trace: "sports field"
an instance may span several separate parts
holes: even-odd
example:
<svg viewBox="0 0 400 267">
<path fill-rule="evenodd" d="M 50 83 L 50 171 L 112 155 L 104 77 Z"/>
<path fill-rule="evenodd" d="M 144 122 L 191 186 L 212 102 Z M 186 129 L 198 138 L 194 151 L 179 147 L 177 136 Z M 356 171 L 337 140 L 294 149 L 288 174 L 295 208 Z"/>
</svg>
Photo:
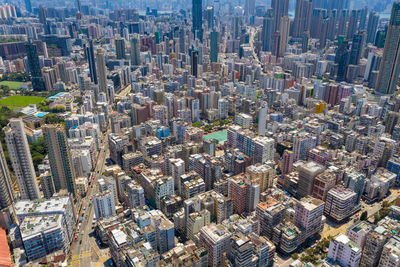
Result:
<svg viewBox="0 0 400 267">
<path fill-rule="evenodd" d="M 0 85 L 4 85 L 9 87 L 9 88 L 13 90 L 18 89 L 19 89 L 22 83 L 23 82 L 9 81 L 0 81 Z"/>
<path fill-rule="evenodd" d="M 222 131 L 217 131 L 203 136 L 203 140 L 212 139 L 217 139 L 219 143 L 220 142 L 225 142 L 227 139 L 227 130 L 220 130 Z"/>
<path fill-rule="evenodd" d="M 14 95 L 1 99 L 0 100 L 0 106 L 5 106 L 11 109 L 16 109 L 25 107 L 29 105 L 30 104 L 38 104 L 43 100 L 46 98 L 34 96 L 28 96 Z"/>
</svg>

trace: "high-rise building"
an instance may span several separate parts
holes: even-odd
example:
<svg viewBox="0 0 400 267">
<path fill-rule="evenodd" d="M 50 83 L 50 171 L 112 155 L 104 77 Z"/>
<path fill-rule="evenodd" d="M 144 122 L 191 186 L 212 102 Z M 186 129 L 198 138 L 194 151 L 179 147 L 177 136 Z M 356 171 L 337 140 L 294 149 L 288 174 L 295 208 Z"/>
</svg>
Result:
<svg viewBox="0 0 400 267">
<path fill-rule="evenodd" d="M 76 192 L 75 183 L 75 175 L 72 164 L 71 157 L 68 145 L 68 139 L 65 130 L 64 126 L 60 124 L 52 124 L 50 125 L 44 125 L 42 128 L 45 141 L 49 154 L 49 161 L 54 185 L 56 192 L 60 191 L 61 189 L 65 189 L 75 197 Z"/>
<path fill-rule="evenodd" d="M 208 251 L 208 266 L 214 267 L 221 266 L 223 259 L 223 254 L 229 251 L 230 245 L 230 241 L 231 233 L 223 226 L 219 224 L 217 225 L 213 224 L 208 226 L 203 227 L 200 231 L 200 242 Z"/>
<path fill-rule="evenodd" d="M 25 0 L 25 7 L 28 12 L 32 13 L 32 7 L 31 0 Z"/>
<path fill-rule="evenodd" d="M 231 249 L 230 253 L 228 257 L 229 257 L 234 267 L 235 266 L 247 266 L 251 265 L 253 256 L 252 254 L 253 250 L 253 245 L 249 237 L 248 237 L 240 232 L 238 232 L 231 237 Z"/>
<path fill-rule="evenodd" d="M 90 44 L 86 45 L 86 54 L 89 66 L 90 76 L 91 82 L 96 84 L 98 83 L 97 76 L 97 72 L 96 68 L 95 59 L 94 49 L 93 40 L 89 39 L 89 43 Z"/>
<path fill-rule="evenodd" d="M 214 26 L 214 7 L 212 6 L 208 6 L 205 11 L 205 18 L 207 22 L 207 25 L 208 29 L 212 29 Z"/>
<path fill-rule="evenodd" d="M 105 56 L 104 51 L 103 49 L 98 49 L 97 52 L 96 57 L 96 61 L 98 76 L 99 92 L 107 93 L 106 94 L 108 102 L 110 100 L 108 87 L 107 83 L 106 68 Z"/>
<path fill-rule="evenodd" d="M 215 30 L 213 30 L 210 34 L 210 61 L 213 62 L 218 62 L 218 45 L 219 33 Z"/>
<path fill-rule="evenodd" d="M 283 57 L 287 50 L 288 41 L 289 37 L 290 23 L 289 17 L 288 16 L 284 16 L 281 18 L 280 29 L 280 37 L 279 52 L 278 56 L 281 57 Z"/>
<path fill-rule="evenodd" d="M 356 65 L 358 65 L 360 61 L 363 50 L 364 43 L 365 37 L 365 33 L 364 31 L 360 31 L 353 35 L 353 39 L 351 48 L 349 60 L 349 64 Z"/>
<path fill-rule="evenodd" d="M 29 70 L 31 74 L 32 78 L 31 77 L 32 83 L 32 88 L 36 91 L 42 91 L 46 89 L 44 81 L 42 75 L 39 59 L 37 48 L 36 44 L 35 44 L 31 42 L 27 42 L 25 46 L 27 56 L 28 60 Z"/>
<path fill-rule="evenodd" d="M 273 21 L 274 19 L 273 26 L 273 32 L 280 31 L 281 19 L 284 16 L 288 16 L 289 0 L 272 0 L 271 3 L 271 7 L 273 11 Z"/>
<path fill-rule="evenodd" d="M 335 187 L 328 191 L 326 200 L 324 213 L 335 221 L 340 222 L 346 219 L 351 216 L 354 211 L 354 207 L 356 206 L 357 194 L 352 190 L 347 188 L 341 187 Z"/>
<path fill-rule="evenodd" d="M 285 150 L 283 154 L 282 159 L 281 173 L 284 175 L 288 174 L 288 173 L 292 172 L 293 168 L 294 154 L 292 151 L 286 150 Z"/>
<path fill-rule="evenodd" d="M 347 39 L 351 39 L 356 32 L 357 30 L 358 21 L 359 15 L 359 11 L 357 10 L 351 10 L 350 15 L 347 31 L 346 37 Z"/>
<path fill-rule="evenodd" d="M 264 13 L 262 30 L 261 43 L 262 51 L 271 51 L 272 46 L 273 26 L 274 28 L 273 22 L 274 24 L 273 15 L 273 10 L 269 8 L 265 14 Z"/>
<path fill-rule="evenodd" d="M 46 10 L 41 4 L 38 9 L 38 12 L 39 22 L 43 24 L 46 24 Z"/>
<path fill-rule="evenodd" d="M 255 6 L 256 0 L 245 0 L 245 9 L 244 7 L 245 15 L 248 16 L 253 16 L 255 13 Z"/>
<path fill-rule="evenodd" d="M 372 43 L 372 45 L 375 41 L 376 34 L 379 20 L 379 16 L 375 11 L 371 11 L 369 14 L 367 26 L 367 34 L 366 43 Z"/>
<path fill-rule="evenodd" d="M 266 122 L 268 110 L 268 105 L 267 103 L 263 103 L 262 107 L 259 109 L 258 118 L 258 134 L 262 136 L 265 136 L 266 130 Z"/>
<path fill-rule="evenodd" d="M 340 82 L 345 80 L 349 63 L 349 55 L 350 57 L 349 45 L 347 41 L 343 41 L 343 43 L 341 44 L 337 50 L 335 60 L 336 65 L 337 63 L 337 74 L 336 81 Z"/>
<path fill-rule="evenodd" d="M 141 62 L 140 49 L 140 43 L 138 35 L 135 35 L 131 40 L 131 52 L 130 50 L 131 56 L 131 64 L 134 66 L 140 66 Z"/>
<path fill-rule="evenodd" d="M 5 138 L 13 169 L 17 182 L 20 193 L 22 199 L 28 199 L 32 200 L 40 198 L 40 194 L 38 185 L 36 180 L 36 176 L 28 143 L 22 119 L 14 119 L 16 118 L 10 120 L 10 122 L 7 127 L 4 128 L 5 134 Z"/>
<path fill-rule="evenodd" d="M 9 170 L 8 167 L 3 151 L 1 141 L 0 143 L 0 209 L 2 209 L 6 208 L 12 204 L 14 202 L 15 198 L 14 189 L 13 191 L 12 183 Z"/>
<path fill-rule="evenodd" d="M 376 88 L 376 92 L 380 94 L 391 94 L 395 91 L 400 72 L 400 2 L 393 3 L 391 16 L 388 29 L 385 43 L 383 56 L 381 64 Z"/>
<path fill-rule="evenodd" d="M 199 52 L 196 50 L 192 50 L 191 53 L 191 74 L 195 77 L 199 76 L 198 75 L 198 66 L 199 56 Z"/>
<path fill-rule="evenodd" d="M 119 59 L 124 59 L 125 57 L 125 40 L 121 38 L 117 38 L 115 41 L 116 53 L 116 58 Z"/>
<path fill-rule="evenodd" d="M 293 24 L 292 36 L 295 37 L 301 38 L 305 32 L 310 30 L 311 17 L 312 11 L 312 2 L 309 0 L 297 0 L 296 3 L 295 16 Z"/>
<path fill-rule="evenodd" d="M 360 261 L 362 250 L 356 243 L 350 240 L 347 236 L 342 234 L 331 240 L 330 242 L 328 254 L 328 259 L 342 266 L 354 267 L 358 267 Z"/>
<path fill-rule="evenodd" d="M 368 12 L 368 7 L 366 6 L 360 10 L 359 18 L 359 22 L 358 29 L 359 31 L 364 30 L 366 30 L 366 24 Z"/>
<path fill-rule="evenodd" d="M 365 244 L 359 266 L 362 267 L 378 266 L 379 261 L 383 250 L 383 248 L 387 241 L 389 237 L 390 237 L 386 228 L 382 227 L 377 227 L 367 235 Z"/>
<path fill-rule="evenodd" d="M 322 200 L 311 197 L 306 197 L 297 202 L 295 208 L 295 214 L 294 221 L 296 226 L 301 226 L 303 230 L 303 236 L 304 240 L 316 234 L 322 230 L 323 226 L 322 220 L 324 209 L 324 203 Z"/>
<path fill-rule="evenodd" d="M 390 238 L 388 242 L 384 245 L 379 263 L 379 267 L 387 266 L 389 267 L 400 266 L 400 239 L 398 236 L 394 236 Z"/>
<path fill-rule="evenodd" d="M 325 168 L 321 165 L 315 162 L 311 161 L 310 162 L 304 163 L 298 166 L 297 169 L 299 176 L 298 183 L 297 196 L 299 199 L 305 197 L 306 197 L 312 194 L 314 180 L 316 176 L 323 172 Z"/>
<path fill-rule="evenodd" d="M 337 36 L 341 36 L 345 35 L 346 31 L 346 25 L 348 17 L 348 10 L 344 9 L 343 9 L 339 11 L 339 19 L 338 23 Z"/>
<path fill-rule="evenodd" d="M 186 38 L 185 29 L 184 27 L 181 27 L 179 31 L 179 52 L 181 53 L 185 53 L 186 49 L 186 45 L 185 38 Z"/>
<path fill-rule="evenodd" d="M 192 0 L 192 32 L 196 35 L 194 36 L 199 37 L 200 40 L 202 40 L 202 26 L 203 22 L 202 13 L 202 0 Z"/>
</svg>

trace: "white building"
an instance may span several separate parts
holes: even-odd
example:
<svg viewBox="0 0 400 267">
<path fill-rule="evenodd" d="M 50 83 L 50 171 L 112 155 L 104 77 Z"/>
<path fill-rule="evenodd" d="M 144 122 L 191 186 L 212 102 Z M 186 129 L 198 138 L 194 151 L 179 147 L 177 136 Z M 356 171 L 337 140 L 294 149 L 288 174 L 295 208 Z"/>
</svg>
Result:
<svg viewBox="0 0 400 267">
<path fill-rule="evenodd" d="M 93 199 L 96 218 L 107 217 L 111 216 L 116 215 L 114 196 L 113 192 L 109 190 L 104 191 L 96 194 Z"/>
<path fill-rule="evenodd" d="M 327 196 L 325 204 L 325 208 L 324 213 L 328 216 L 339 222 L 342 221 L 350 216 L 354 213 L 354 209 L 356 205 L 357 195 L 353 190 L 347 188 L 341 187 L 336 187 L 329 190 Z"/>
<path fill-rule="evenodd" d="M 397 236 L 393 236 L 384 246 L 382 252 L 378 267 L 396 267 L 400 266 L 400 238 Z"/>
<path fill-rule="evenodd" d="M 347 236 L 342 234 L 335 238 L 331 240 L 329 247 L 328 256 L 327 255 L 328 260 L 332 261 L 339 264 L 340 266 L 353 267 L 358 267 L 361 258 L 362 250 L 357 244 L 350 240 Z"/>
<path fill-rule="evenodd" d="M 40 193 L 38 185 L 36 179 L 36 175 L 27 139 L 24 128 L 24 124 L 21 119 L 12 118 L 8 125 L 4 130 L 5 134 L 5 138 L 8 150 L 14 173 L 16 177 L 17 182 L 20 194 L 22 199 L 28 199 L 32 200 L 40 198 Z"/>
<path fill-rule="evenodd" d="M 268 105 L 267 103 L 263 103 L 263 104 L 259 111 L 258 116 L 258 133 L 259 135 L 264 136 L 266 132 L 266 119 L 268 111 Z"/>
<path fill-rule="evenodd" d="M 268 161 L 272 161 L 274 158 L 274 153 L 275 151 L 274 146 L 275 142 L 272 138 L 257 136 L 259 137 L 257 137 L 253 139 L 254 143 L 254 153 L 253 155 L 254 161 L 252 162 L 257 163 L 264 163 Z"/>
<path fill-rule="evenodd" d="M 219 119 L 226 119 L 228 117 L 229 107 L 229 103 L 227 99 L 221 98 L 223 99 L 219 99 L 218 102 Z"/>
<path fill-rule="evenodd" d="M 252 116 L 249 115 L 244 113 L 239 113 L 235 118 L 235 124 L 242 126 L 242 128 L 247 129 L 249 129 L 251 126 L 253 121 Z"/>
</svg>

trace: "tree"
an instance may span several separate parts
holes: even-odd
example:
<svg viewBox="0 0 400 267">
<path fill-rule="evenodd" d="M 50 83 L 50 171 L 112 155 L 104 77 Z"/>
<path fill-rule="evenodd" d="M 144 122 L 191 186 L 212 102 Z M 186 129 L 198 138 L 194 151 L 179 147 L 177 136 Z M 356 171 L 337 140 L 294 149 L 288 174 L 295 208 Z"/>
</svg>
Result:
<svg viewBox="0 0 400 267">
<path fill-rule="evenodd" d="M 58 115 L 51 113 L 49 114 L 47 114 L 45 118 L 45 122 L 46 124 L 50 124 L 65 123 L 63 118 L 58 116 Z"/>
<path fill-rule="evenodd" d="M 374 224 L 378 223 L 380 219 L 380 216 L 376 213 L 374 216 Z"/>
<path fill-rule="evenodd" d="M 365 221 L 368 219 L 368 211 L 364 211 L 364 213 L 363 211 L 360 217 L 360 220 Z"/>
<path fill-rule="evenodd" d="M 291 255 L 291 257 L 293 260 L 297 260 L 299 258 L 299 254 L 297 253 L 295 253 Z"/>
</svg>

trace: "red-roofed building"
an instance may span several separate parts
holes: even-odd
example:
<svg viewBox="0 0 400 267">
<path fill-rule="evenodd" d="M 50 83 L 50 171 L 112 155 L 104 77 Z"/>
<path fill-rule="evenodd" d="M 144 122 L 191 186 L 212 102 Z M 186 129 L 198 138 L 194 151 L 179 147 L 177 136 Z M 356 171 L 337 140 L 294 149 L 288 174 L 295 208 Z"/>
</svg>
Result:
<svg viewBox="0 0 400 267">
<path fill-rule="evenodd" d="M 3 228 L 0 228 L 0 266 L 3 267 L 11 267 L 12 265 L 9 248 L 7 239 L 6 232 Z"/>
</svg>

